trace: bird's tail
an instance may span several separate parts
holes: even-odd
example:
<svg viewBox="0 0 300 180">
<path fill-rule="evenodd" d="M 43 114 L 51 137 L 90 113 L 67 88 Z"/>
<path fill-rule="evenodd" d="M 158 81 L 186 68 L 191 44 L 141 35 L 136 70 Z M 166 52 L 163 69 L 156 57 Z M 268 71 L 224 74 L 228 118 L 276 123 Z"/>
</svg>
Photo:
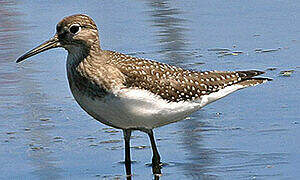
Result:
<svg viewBox="0 0 300 180">
<path fill-rule="evenodd" d="M 236 83 L 238 85 L 242 85 L 243 87 L 256 86 L 256 85 L 264 83 L 268 81 L 272 81 L 272 79 L 263 77 L 254 77 L 265 73 L 262 71 L 251 70 L 249 71 L 238 71 L 238 72 L 241 78 L 242 76 L 242 80 Z"/>
</svg>

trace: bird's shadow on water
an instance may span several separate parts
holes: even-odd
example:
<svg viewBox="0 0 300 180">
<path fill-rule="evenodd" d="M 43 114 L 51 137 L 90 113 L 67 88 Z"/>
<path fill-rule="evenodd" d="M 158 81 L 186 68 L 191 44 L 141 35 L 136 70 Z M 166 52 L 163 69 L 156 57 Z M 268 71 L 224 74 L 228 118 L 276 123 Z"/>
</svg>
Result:
<svg viewBox="0 0 300 180">
<path fill-rule="evenodd" d="M 214 150 L 204 147 L 203 142 L 203 137 L 202 133 L 210 130 L 215 131 L 217 127 L 212 126 L 208 122 L 202 120 L 207 118 L 204 111 L 199 111 L 192 116 L 188 118 L 182 122 L 173 124 L 175 126 L 179 126 L 178 130 L 171 132 L 172 136 L 171 138 L 173 142 L 177 142 L 176 138 L 179 137 L 179 142 L 174 146 L 185 149 L 181 153 L 189 152 L 188 159 L 184 160 L 184 159 L 179 160 L 173 159 L 170 161 L 162 161 L 162 174 L 158 175 L 152 175 L 153 179 L 157 180 L 161 178 L 164 179 L 164 178 L 173 177 L 174 173 L 178 172 L 183 171 L 184 176 L 194 179 L 213 179 L 217 177 L 217 176 L 209 174 L 211 170 L 210 166 L 217 164 L 213 155 L 217 153 Z M 167 145 L 160 146 L 165 142 L 159 142 L 158 145 L 161 147 L 162 151 L 172 151 L 172 149 L 166 150 Z M 134 179 L 135 176 L 140 177 L 140 174 L 134 174 L 134 172 L 132 176 L 128 176 L 124 175 L 127 179 Z M 151 173 L 152 163 L 146 163 L 145 165 L 149 170 L 149 174 Z M 168 154 L 162 153 L 161 155 L 162 159 L 167 159 Z M 126 164 L 122 160 L 121 164 L 125 166 Z M 134 161 L 132 164 L 137 164 L 140 162 Z M 181 154 L 177 154 L 177 156 L 182 156 Z"/>
<path fill-rule="evenodd" d="M 190 30 L 186 25 L 187 19 L 182 16 L 185 12 L 180 9 L 173 4 L 168 1 L 162 0 L 153 0 L 145 2 L 147 8 L 145 12 L 150 18 L 151 27 L 155 32 L 157 38 L 157 42 L 160 50 L 155 54 L 160 54 L 164 59 L 166 63 L 168 63 L 185 67 L 188 62 L 193 58 L 193 54 L 188 50 L 189 41 L 186 37 L 186 32 Z M 183 130 L 179 132 L 182 139 L 183 146 L 190 151 L 196 159 L 200 159 L 197 163 L 203 164 L 203 167 L 207 166 L 213 163 L 210 157 L 210 152 L 203 148 L 201 144 L 201 140 L 202 136 L 197 133 L 195 129 L 199 130 L 202 127 L 208 125 L 206 123 L 197 121 L 196 119 L 192 118 L 193 119 L 186 120 L 180 124 L 183 125 Z M 164 168 L 167 173 L 167 168 L 172 168 L 183 167 L 186 173 L 194 173 L 193 171 L 189 171 L 190 167 L 182 162 L 166 162 L 162 161 L 162 172 L 163 176 L 168 176 L 168 173 L 164 175 Z M 197 177 L 205 177 L 205 167 L 204 170 L 200 170 L 200 175 Z M 201 113 L 194 113 L 197 115 L 197 119 L 203 118 Z M 158 175 L 153 175 L 153 179 L 158 179 L 161 177 Z M 148 167 L 152 167 L 151 163 L 145 165 Z M 131 180 L 131 175 L 126 178 Z M 164 154 L 161 154 L 163 160 L 164 158 Z M 180 125 L 177 123 L 174 125 Z M 198 172 L 199 169 L 195 170 Z"/>
<path fill-rule="evenodd" d="M 179 163 L 180 168 L 184 171 L 186 175 L 193 179 L 206 179 L 217 178 L 213 175 L 209 175 L 209 167 L 215 164 L 216 162 L 214 157 L 215 151 L 211 149 L 204 147 L 203 142 L 204 136 L 203 138 L 202 132 L 206 131 L 210 131 L 210 129 L 214 129 L 216 127 L 213 127 L 206 122 L 200 122 L 203 118 L 201 114 L 198 113 L 198 117 L 192 119 L 183 123 L 182 127 L 182 133 L 180 134 L 181 140 L 181 144 L 185 150 L 189 152 L 188 158 L 186 162 Z"/>
<path fill-rule="evenodd" d="M 177 124 L 176 123 L 177 129 L 176 136 L 178 136 L 177 145 L 178 149 L 182 149 L 181 153 L 185 154 L 179 163 L 175 161 L 166 165 L 166 168 L 171 167 L 175 167 L 178 172 L 182 171 L 181 176 L 186 177 L 189 179 L 213 179 L 217 177 L 215 175 L 209 174 L 211 167 L 217 163 L 215 157 L 214 158 L 215 150 L 211 149 L 205 147 L 204 138 L 205 140 L 204 134 L 211 131 L 215 131 L 218 127 L 212 126 L 207 120 L 207 113 L 202 110 L 193 114 L 187 119 Z M 178 154 L 179 157 L 183 155 Z"/>
</svg>

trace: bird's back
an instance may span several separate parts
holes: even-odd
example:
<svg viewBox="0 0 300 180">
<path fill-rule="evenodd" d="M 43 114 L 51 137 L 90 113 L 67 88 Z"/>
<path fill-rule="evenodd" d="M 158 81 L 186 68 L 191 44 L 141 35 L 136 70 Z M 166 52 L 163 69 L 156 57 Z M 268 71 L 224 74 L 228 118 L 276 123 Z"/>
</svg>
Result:
<svg viewBox="0 0 300 180">
<path fill-rule="evenodd" d="M 189 101 L 193 101 L 210 94 L 215 93 L 230 86 L 240 86 L 247 87 L 262 83 L 266 78 L 252 78 L 265 72 L 253 70 L 249 71 L 206 71 L 200 72 L 187 70 L 174 66 L 154 61 L 134 57 L 111 51 L 106 51 L 106 53 L 109 57 L 108 64 L 114 64 L 125 76 L 125 81 L 124 85 L 129 88 L 134 87 L 141 89 L 147 90 L 155 94 L 160 96 L 164 99 L 171 102 Z"/>
</svg>

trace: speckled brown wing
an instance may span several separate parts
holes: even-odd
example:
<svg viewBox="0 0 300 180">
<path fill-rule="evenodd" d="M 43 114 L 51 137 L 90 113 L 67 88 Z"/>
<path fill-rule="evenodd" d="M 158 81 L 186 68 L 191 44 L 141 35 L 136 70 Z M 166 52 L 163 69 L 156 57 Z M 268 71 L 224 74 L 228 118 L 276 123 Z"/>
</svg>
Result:
<svg viewBox="0 0 300 180">
<path fill-rule="evenodd" d="M 108 63 L 115 64 L 118 68 L 126 77 L 126 81 L 125 86 L 130 87 L 135 87 L 151 91 L 151 92 L 160 96 L 164 99 L 174 102 L 194 100 L 200 98 L 201 96 L 210 94 L 231 85 L 239 83 L 252 78 L 252 77 L 264 73 L 260 71 L 209 71 L 201 72 L 185 70 L 181 68 L 158 62 L 154 61 L 137 58 L 114 52 L 109 52 L 110 56 Z M 263 82 L 251 81 L 251 83 L 261 83 Z"/>
</svg>

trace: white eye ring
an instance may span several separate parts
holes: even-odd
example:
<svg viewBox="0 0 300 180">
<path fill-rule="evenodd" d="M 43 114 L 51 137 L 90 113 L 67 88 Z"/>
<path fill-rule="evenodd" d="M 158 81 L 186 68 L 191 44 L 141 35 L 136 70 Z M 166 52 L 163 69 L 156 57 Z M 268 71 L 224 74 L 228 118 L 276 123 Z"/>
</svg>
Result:
<svg viewBox="0 0 300 180">
<path fill-rule="evenodd" d="M 72 34 L 76 34 L 81 31 L 81 26 L 78 24 L 74 24 L 70 26 L 69 30 Z"/>
</svg>

